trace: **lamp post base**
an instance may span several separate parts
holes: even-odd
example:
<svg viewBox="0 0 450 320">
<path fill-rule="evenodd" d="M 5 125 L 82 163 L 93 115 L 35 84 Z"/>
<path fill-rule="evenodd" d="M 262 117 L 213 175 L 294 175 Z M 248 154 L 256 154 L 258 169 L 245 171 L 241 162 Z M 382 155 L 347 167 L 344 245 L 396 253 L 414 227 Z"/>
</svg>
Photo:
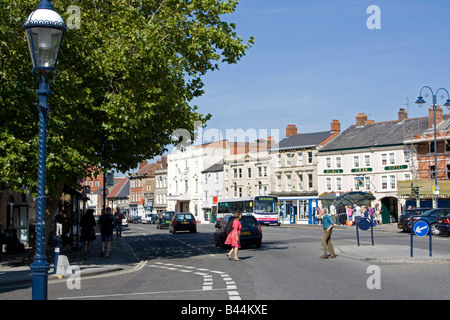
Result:
<svg viewBox="0 0 450 320">
<path fill-rule="evenodd" d="M 32 272 L 32 300 L 47 300 L 48 286 L 48 272 L 50 268 L 50 264 L 47 261 L 47 256 L 36 255 L 34 258 L 34 262 L 29 266 Z"/>
</svg>

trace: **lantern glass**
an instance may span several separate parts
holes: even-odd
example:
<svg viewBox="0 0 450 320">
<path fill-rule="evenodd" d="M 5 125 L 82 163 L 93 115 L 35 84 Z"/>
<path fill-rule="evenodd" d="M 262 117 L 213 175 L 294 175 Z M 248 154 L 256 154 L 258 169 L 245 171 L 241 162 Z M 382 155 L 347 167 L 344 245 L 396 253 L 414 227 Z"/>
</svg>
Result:
<svg viewBox="0 0 450 320">
<path fill-rule="evenodd" d="M 31 27 L 27 29 L 27 36 L 28 44 L 33 64 L 33 68 L 37 69 L 46 68 L 52 69 L 56 68 L 56 64 L 63 35 L 63 31 L 58 29 L 54 29 L 45 27 Z"/>
</svg>

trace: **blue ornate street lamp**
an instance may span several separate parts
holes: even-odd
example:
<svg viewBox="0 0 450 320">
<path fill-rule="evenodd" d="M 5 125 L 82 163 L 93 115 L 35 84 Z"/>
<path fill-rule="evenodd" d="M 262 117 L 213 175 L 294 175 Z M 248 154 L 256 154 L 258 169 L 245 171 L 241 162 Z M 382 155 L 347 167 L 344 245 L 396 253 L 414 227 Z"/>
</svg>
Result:
<svg viewBox="0 0 450 320">
<path fill-rule="evenodd" d="M 45 205 L 46 183 L 46 151 L 47 129 L 48 98 L 51 93 L 49 86 L 50 82 L 46 83 L 46 75 L 50 72 L 56 71 L 56 65 L 63 37 L 66 30 L 66 26 L 62 18 L 54 9 L 49 0 L 42 0 L 36 9 L 31 13 L 23 25 L 26 35 L 33 66 L 32 72 L 36 74 L 40 82 L 37 92 L 40 101 L 37 105 L 39 109 L 39 140 L 38 163 L 38 186 L 37 201 L 36 234 L 36 254 L 30 268 L 32 272 L 32 300 L 47 300 L 48 276 L 48 272 L 50 268 L 45 253 Z"/>
<path fill-rule="evenodd" d="M 444 105 L 448 108 L 450 108 L 450 96 L 448 91 L 444 88 L 440 88 L 434 93 L 432 89 L 428 86 L 423 86 L 420 91 L 420 95 L 415 103 L 420 107 L 427 102 L 423 99 L 422 90 L 427 89 L 432 93 L 432 104 L 434 115 L 434 164 L 435 162 L 434 169 L 434 178 L 435 182 L 434 185 L 435 201 L 434 208 L 438 208 L 438 198 L 437 193 L 438 189 L 437 178 L 437 151 L 436 128 L 436 112 L 437 96 L 440 91 L 444 91 L 447 95 L 447 99 Z M 440 98 L 444 98 L 443 94 Z M 424 95 L 427 97 L 429 94 Z"/>
</svg>

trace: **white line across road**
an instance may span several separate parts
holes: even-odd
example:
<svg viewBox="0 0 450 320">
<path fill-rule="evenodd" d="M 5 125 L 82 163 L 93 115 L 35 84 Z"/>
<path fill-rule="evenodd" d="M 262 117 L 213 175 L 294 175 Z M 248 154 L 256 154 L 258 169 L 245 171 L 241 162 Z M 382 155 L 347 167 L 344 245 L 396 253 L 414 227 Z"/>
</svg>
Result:
<svg viewBox="0 0 450 320">
<path fill-rule="evenodd" d="M 223 290 L 227 290 L 230 300 L 241 300 L 237 288 L 236 284 L 230 276 L 230 275 L 222 271 L 212 270 L 190 266 L 176 264 L 157 262 L 154 264 L 150 264 L 146 266 L 150 267 L 159 268 L 174 271 L 199 275 L 203 277 L 203 284 L 202 291 Z M 214 288 L 213 274 L 219 275 L 224 282 L 226 286 L 225 288 Z"/>
<path fill-rule="evenodd" d="M 153 264 L 147 264 L 147 261 L 142 261 L 138 264 L 139 268 L 132 270 L 135 271 L 140 270 L 145 266 L 173 271 L 186 273 L 190 273 L 203 277 L 203 284 L 201 289 L 187 290 L 163 291 L 156 291 L 132 293 L 123 293 L 96 295 L 77 296 L 67 297 L 59 297 L 58 300 L 100 299 L 101 299 L 125 296 L 129 297 L 132 296 L 153 295 L 162 294 L 185 293 L 212 291 L 227 291 L 230 300 L 241 300 L 236 284 L 230 276 L 230 275 L 224 272 L 220 271 L 194 267 L 192 266 L 182 265 L 167 263 L 157 262 Z M 215 288 L 214 281 L 214 274 L 216 278 L 219 278 L 225 283 Z"/>
</svg>

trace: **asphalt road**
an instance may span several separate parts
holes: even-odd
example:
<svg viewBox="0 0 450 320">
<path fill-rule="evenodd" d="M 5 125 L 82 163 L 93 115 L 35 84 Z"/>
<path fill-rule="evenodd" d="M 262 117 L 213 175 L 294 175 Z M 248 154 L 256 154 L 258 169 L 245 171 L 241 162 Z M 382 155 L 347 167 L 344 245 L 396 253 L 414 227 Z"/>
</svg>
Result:
<svg viewBox="0 0 450 320">
<path fill-rule="evenodd" d="M 356 236 L 353 228 L 335 229 L 332 240 L 338 254 L 336 259 L 320 259 L 322 230 L 316 227 L 263 227 L 263 243 L 261 248 L 244 248 L 238 252 L 242 262 L 229 261 L 223 249 L 214 247 L 213 237 L 214 227 L 210 225 L 199 225 L 197 234 L 185 233 L 169 234 L 168 230 L 159 230 L 153 225 L 131 225 L 122 239 L 141 263 L 130 272 L 101 275 L 84 280 L 80 289 L 68 289 L 66 282 L 49 283 L 49 300 L 178 300 L 199 301 L 210 300 L 221 301 L 244 300 L 321 300 L 325 299 L 348 300 L 373 300 L 450 299 L 447 276 L 448 263 L 419 263 L 415 264 L 387 263 L 377 264 L 340 255 L 338 248 L 356 244 Z M 375 232 L 375 245 L 409 245 L 409 234 L 397 232 Z M 450 239 L 446 237 L 433 237 L 434 252 L 447 252 Z M 29 296 L 27 289 L 9 292 L 10 297 Z M 361 245 L 370 246 L 370 233 L 361 233 Z M 427 239 L 417 239 L 414 246 L 426 249 L 428 245 Z"/>
</svg>

